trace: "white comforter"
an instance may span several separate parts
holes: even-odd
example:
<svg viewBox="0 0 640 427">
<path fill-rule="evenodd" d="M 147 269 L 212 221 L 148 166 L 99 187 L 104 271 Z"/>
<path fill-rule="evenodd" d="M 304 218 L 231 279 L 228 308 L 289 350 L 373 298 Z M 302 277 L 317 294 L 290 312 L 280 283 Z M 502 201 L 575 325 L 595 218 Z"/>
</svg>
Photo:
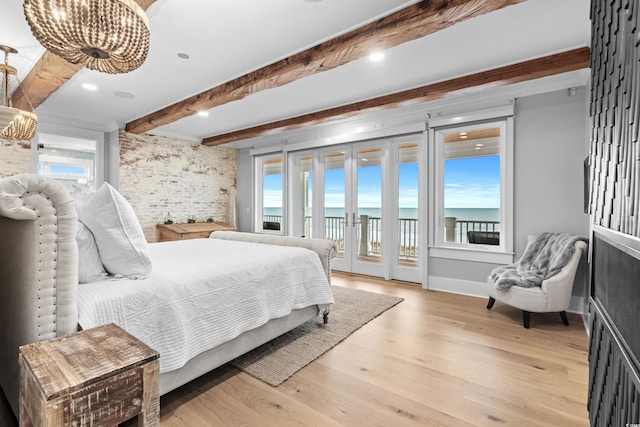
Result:
<svg viewBox="0 0 640 427">
<path fill-rule="evenodd" d="M 160 353 L 160 372 L 166 372 L 180 368 L 190 359 L 200 353 L 232 339 L 244 332 L 262 325 L 271 319 L 286 316 L 293 310 L 313 305 L 325 305 L 333 303 L 333 296 L 317 254 L 307 249 L 214 239 L 195 239 L 151 244 L 152 274 L 148 279 L 140 280 L 117 279 L 79 285 L 79 324 L 84 329 L 112 322 L 122 327 Z"/>
</svg>

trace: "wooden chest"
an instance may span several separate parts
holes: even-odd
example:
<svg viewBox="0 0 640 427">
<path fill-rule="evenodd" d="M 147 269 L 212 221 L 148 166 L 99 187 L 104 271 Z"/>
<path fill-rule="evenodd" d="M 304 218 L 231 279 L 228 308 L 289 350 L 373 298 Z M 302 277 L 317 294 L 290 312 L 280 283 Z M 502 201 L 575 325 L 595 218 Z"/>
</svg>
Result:
<svg viewBox="0 0 640 427">
<path fill-rule="evenodd" d="M 148 346 L 114 324 L 109 324 L 60 338 L 27 345 L 20 347 L 19 363 L 21 372 L 20 407 L 20 426 L 71 426 L 75 427 L 92 426 L 113 426 L 137 416 L 139 426 L 159 426 L 159 354 Z"/>
<path fill-rule="evenodd" d="M 212 231 L 236 231 L 236 227 L 222 222 L 203 222 L 199 223 L 173 224 L 158 224 L 157 226 L 159 233 L 159 242 L 168 241 L 189 239 L 198 238 L 208 238 Z"/>
</svg>

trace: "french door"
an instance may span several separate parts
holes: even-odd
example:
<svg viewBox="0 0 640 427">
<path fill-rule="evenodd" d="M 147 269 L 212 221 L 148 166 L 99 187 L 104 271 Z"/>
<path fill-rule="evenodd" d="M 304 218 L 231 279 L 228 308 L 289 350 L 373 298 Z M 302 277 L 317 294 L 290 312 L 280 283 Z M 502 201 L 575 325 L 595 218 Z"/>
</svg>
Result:
<svg viewBox="0 0 640 427">
<path fill-rule="evenodd" d="M 332 239 L 336 244 L 339 253 L 332 261 L 332 269 L 380 277 L 420 282 L 419 240 L 427 241 L 419 238 L 419 177 L 418 172 L 421 134 L 417 136 L 367 142 L 289 154 L 290 234 Z"/>
<path fill-rule="evenodd" d="M 377 144 L 360 144 L 335 151 L 324 152 L 321 158 L 324 168 L 324 237 L 335 241 L 339 249 L 338 254 L 332 263 L 333 267 L 338 270 L 384 277 L 382 235 L 385 224 L 382 212 L 382 187 L 387 174 L 384 158 L 384 147 Z"/>
</svg>

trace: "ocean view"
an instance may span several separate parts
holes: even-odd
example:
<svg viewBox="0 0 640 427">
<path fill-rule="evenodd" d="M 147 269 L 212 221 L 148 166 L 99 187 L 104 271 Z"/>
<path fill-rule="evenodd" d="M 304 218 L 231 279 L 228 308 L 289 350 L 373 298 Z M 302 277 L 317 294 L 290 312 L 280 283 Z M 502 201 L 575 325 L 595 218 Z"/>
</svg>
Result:
<svg viewBox="0 0 640 427">
<path fill-rule="evenodd" d="M 454 217 L 456 221 L 455 230 L 450 230 L 453 241 L 461 243 L 467 243 L 467 231 L 471 230 L 500 232 L 500 224 L 498 223 L 500 218 L 499 209 L 489 208 L 453 208 L 445 210 L 445 217 Z M 400 243 L 402 250 L 409 250 L 416 255 L 419 242 L 417 216 L 418 210 L 414 208 L 401 208 L 398 227 Z M 343 224 L 344 208 L 325 208 L 325 227 L 324 236 L 335 241 L 341 250 L 344 230 Z M 377 248 L 374 252 L 378 251 L 382 238 L 381 208 L 362 208 L 357 215 L 368 215 L 370 219 L 368 223 L 368 233 L 371 244 Z M 281 208 L 264 208 L 265 221 L 281 222 Z M 305 221 L 305 235 L 313 235 L 310 221 Z M 310 214 L 306 216 L 310 218 Z"/>
<path fill-rule="evenodd" d="M 489 208 L 453 208 L 449 209 L 445 209 L 445 216 L 450 217 L 454 217 L 459 220 L 480 221 L 499 221 L 499 209 Z M 415 208 L 400 208 L 400 218 L 417 219 L 418 210 Z M 381 218 L 381 208 L 363 208 L 359 210 L 359 215 L 369 215 L 370 217 Z M 325 217 L 344 217 L 344 208 L 325 208 Z M 264 208 L 264 215 L 275 216 L 281 216 L 282 212 L 281 208 Z"/>
</svg>

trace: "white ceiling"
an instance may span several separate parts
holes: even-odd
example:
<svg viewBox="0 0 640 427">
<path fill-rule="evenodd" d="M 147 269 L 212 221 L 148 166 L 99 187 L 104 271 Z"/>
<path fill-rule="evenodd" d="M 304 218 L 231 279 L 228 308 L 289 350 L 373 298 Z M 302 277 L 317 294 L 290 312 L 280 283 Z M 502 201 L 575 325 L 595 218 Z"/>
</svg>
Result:
<svg viewBox="0 0 640 427">
<path fill-rule="evenodd" d="M 83 69 L 44 102 L 36 111 L 43 121 L 103 131 L 111 131 L 149 113 L 303 50 L 410 5 L 418 1 L 388 0 L 158 0 L 146 11 L 150 21 L 151 43 L 148 58 L 143 66 L 129 74 L 111 75 Z M 388 50 L 383 61 L 374 63 L 365 58 L 331 70 L 212 109 L 208 117 L 192 116 L 156 129 L 151 132 L 194 140 L 374 97 L 588 45 L 590 39 L 589 0 L 530 0 L 492 13 L 468 20 L 442 31 Z M 9 58 L 22 79 L 44 50 L 31 35 L 23 15 L 21 0 L 0 0 L 0 44 L 9 44 L 21 52 Z M 115 96 L 114 92 L 127 92 L 136 96 L 132 100 Z M 81 87 L 83 83 L 95 84 L 99 89 L 91 92 Z M 187 53 L 191 59 L 179 59 L 177 53 Z"/>
</svg>

